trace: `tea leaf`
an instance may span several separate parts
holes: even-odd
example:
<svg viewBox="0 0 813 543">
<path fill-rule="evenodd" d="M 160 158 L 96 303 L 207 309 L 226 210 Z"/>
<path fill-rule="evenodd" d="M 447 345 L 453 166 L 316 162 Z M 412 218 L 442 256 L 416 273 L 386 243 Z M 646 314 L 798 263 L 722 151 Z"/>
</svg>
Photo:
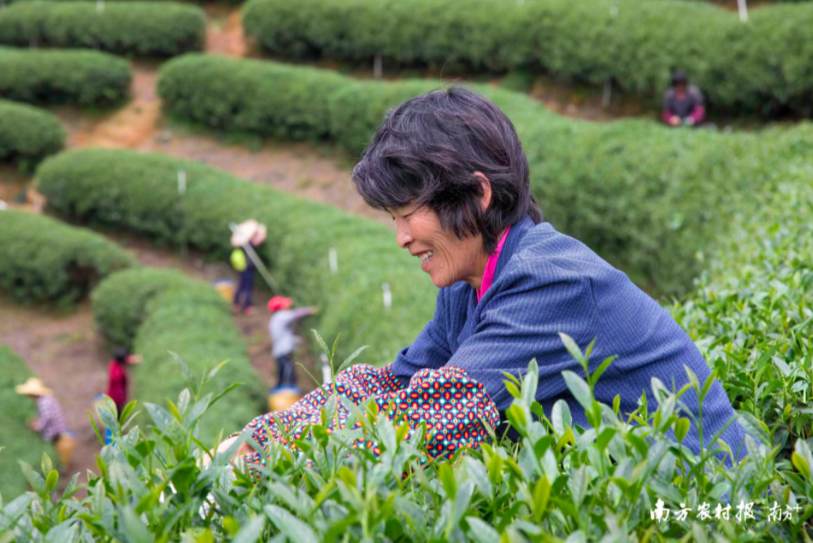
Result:
<svg viewBox="0 0 813 543">
<path fill-rule="evenodd" d="M 266 505 L 263 509 L 274 525 L 291 541 L 299 543 L 320 543 L 319 539 L 311 527 L 284 509 L 274 505 Z"/>
<path fill-rule="evenodd" d="M 568 370 L 564 370 L 561 374 L 565 381 L 567 387 L 582 407 L 587 411 L 591 410 L 593 401 L 590 389 L 587 383 L 580 377 Z"/>
<path fill-rule="evenodd" d="M 232 543 L 256 543 L 262 534 L 265 524 L 265 519 L 260 515 L 253 517 L 253 518 L 239 530 L 232 540 Z M 298 541 L 295 538 L 294 541 Z"/>
</svg>

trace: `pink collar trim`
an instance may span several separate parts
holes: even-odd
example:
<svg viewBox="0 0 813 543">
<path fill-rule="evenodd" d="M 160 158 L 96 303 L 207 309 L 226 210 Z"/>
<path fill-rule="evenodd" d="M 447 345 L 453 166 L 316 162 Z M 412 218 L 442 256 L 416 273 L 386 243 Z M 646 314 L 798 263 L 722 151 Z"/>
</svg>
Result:
<svg viewBox="0 0 813 543">
<path fill-rule="evenodd" d="M 483 295 L 491 285 L 493 281 L 499 256 L 504 245 L 511 227 L 508 227 L 501 237 L 497 245 L 494 253 L 489 256 L 482 280 L 480 289 L 476 290 L 478 304 Z"/>
</svg>

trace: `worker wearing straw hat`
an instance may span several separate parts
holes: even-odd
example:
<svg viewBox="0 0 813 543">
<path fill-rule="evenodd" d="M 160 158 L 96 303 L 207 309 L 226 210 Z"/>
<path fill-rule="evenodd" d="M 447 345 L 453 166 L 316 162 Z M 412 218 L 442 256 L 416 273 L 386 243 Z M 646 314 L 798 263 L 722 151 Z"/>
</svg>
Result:
<svg viewBox="0 0 813 543">
<path fill-rule="evenodd" d="M 255 220 L 251 219 L 240 224 L 234 229 L 231 239 L 231 245 L 235 248 L 231 256 L 232 264 L 240 274 L 239 283 L 234 295 L 233 304 L 233 309 L 236 314 L 242 311 L 249 315 L 252 311 L 251 302 L 256 265 L 248 251 L 251 246 L 259 246 L 265 241 L 267 234 L 267 228 Z"/>
<path fill-rule="evenodd" d="M 27 396 L 36 402 L 39 413 L 39 417 L 30 423 L 32 429 L 39 432 L 45 440 L 53 442 L 63 470 L 69 470 L 76 444 L 73 434 L 68 429 L 62 409 L 52 390 L 46 387 L 41 379 L 36 377 L 31 377 L 24 383 L 15 387 L 16 392 Z"/>
</svg>

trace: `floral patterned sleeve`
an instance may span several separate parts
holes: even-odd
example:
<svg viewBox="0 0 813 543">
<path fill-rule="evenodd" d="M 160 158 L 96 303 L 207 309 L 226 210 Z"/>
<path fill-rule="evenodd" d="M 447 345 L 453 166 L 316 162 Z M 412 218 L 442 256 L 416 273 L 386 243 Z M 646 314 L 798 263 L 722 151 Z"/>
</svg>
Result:
<svg viewBox="0 0 813 543">
<path fill-rule="evenodd" d="M 422 422 L 426 423 L 428 432 L 426 446 L 427 452 L 433 459 L 452 453 L 461 447 L 472 448 L 483 442 L 488 435 L 485 422 L 495 429 L 499 422 L 499 415 L 495 405 L 488 396 L 483 385 L 469 378 L 465 370 L 455 367 L 444 367 L 436 370 L 424 369 L 417 372 L 406 387 L 402 387 L 389 366 L 381 368 L 360 364 L 338 373 L 334 384 L 324 385 L 310 393 L 288 409 L 263 415 L 251 421 L 240 433 L 249 432 L 264 450 L 272 440 L 288 447 L 293 447 L 279 430 L 274 417 L 295 440 L 301 437 L 300 429 L 310 424 L 320 424 L 320 411 L 334 391 L 341 397 L 348 399 L 357 405 L 372 397 L 382 411 L 390 404 L 396 408 L 388 415 L 397 422 L 405 420 L 413 431 Z M 256 452 L 242 457 L 249 466 L 264 463 L 261 453 Z M 350 414 L 348 410 L 338 402 L 338 426 L 342 429 Z M 377 456 L 380 451 L 374 443 L 356 443 L 372 450 Z M 337 426 L 335 420 L 330 427 Z"/>
</svg>

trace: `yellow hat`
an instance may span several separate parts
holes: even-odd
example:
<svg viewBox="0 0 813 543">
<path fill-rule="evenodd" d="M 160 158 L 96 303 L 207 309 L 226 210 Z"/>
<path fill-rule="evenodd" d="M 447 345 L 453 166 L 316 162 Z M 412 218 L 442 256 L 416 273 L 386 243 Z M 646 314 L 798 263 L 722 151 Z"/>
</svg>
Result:
<svg viewBox="0 0 813 543">
<path fill-rule="evenodd" d="M 45 386 L 42 380 L 36 377 L 31 377 L 24 383 L 15 387 L 15 391 L 20 394 L 36 396 L 49 396 L 53 395 L 53 391 Z"/>
</svg>

